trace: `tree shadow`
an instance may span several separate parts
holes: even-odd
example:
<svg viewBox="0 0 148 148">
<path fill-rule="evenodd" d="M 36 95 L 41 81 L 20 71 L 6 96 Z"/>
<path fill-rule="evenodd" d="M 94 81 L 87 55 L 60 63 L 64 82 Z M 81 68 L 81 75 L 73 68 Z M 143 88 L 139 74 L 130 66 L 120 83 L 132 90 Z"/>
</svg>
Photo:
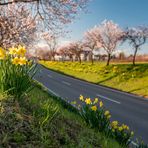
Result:
<svg viewBox="0 0 148 148">
<path fill-rule="evenodd" d="M 127 92 L 131 93 L 135 91 L 141 90 L 147 88 L 148 88 L 148 86 L 145 86 L 145 87 L 134 89 Z"/>
<path fill-rule="evenodd" d="M 114 76 L 111 76 L 107 78 L 96 83 L 97 84 L 99 84 L 110 80 L 118 76 L 116 75 L 112 75 Z"/>
</svg>

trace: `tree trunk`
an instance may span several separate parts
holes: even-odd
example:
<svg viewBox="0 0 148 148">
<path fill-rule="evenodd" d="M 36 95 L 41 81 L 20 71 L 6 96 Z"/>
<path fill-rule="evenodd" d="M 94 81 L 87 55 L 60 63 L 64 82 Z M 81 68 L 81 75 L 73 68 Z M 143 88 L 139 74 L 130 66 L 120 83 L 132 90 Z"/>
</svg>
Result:
<svg viewBox="0 0 148 148">
<path fill-rule="evenodd" d="M 136 46 L 133 58 L 133 65 L 135 65 L 136 55 L 138 50 L 138 46 L 137 48 Z"/>
<path fill-rule="evenodd" d="M 106 66 L 108 66 L 110 63 L 111 58 L 111 54 L 108 54 L 108 57 Z"/>
<path fill-rule="evenodd" d="M 73 56 L 71 54 L 69 57 L 72 62 L 73 62 Z"/>
<path fill-rule="evenodd" d="M 94 64 L 93 55 L 92 51 L 91 53 L 91 60 L 92 66 Z"/>
<path fill-rule="evenodd" d="M 81 65 L 81 57 L 79 55 L 78 58 Z"/>
<path fill-rule="evenodd" d="M 55 61 L 55 56 L 53 56 L 53 61 Z"/>
</svg>

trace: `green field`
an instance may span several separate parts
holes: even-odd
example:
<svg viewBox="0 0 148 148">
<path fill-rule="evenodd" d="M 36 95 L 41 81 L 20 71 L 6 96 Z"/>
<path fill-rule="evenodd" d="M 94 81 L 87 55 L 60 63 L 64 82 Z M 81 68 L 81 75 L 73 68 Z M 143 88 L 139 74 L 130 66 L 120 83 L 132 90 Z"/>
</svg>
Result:
<svg viewBox="0 0 148 148">
<path fill-rule="evenodd" d="M 62 73 L 94 83 L 103 85 L 107 86 L 121 90 L 132 93 L 137 94 L 141 96 L 148 97 L 148 64 L 146 63 L 140 63 L 135 66 L 131 64 L 125 63 L 119 64 L 113 63 L 109 66 L 105 66 L 105 62 L 96 62 L 92 65 L 91 63 L 87 62 L 80 63 L 76 62 L 58 62 L 44 61 L 40 61 L 41 64 L 48 68 Z"/>
<path fill-rule="evenodd" d="M 73 110 L 67 105 L 63 103 L 55 97 L 50 95 L 44 90 L 40 86 L 36 86 L 26 97 L 22 99 L 19 103 L 13 100 L 13 97 L 3 95 L 0 92 L 0 147 L 27 147 L 34 148 L 32 147 L 41 148 L 51 147 L 56 148 L 85 148 L 83 147 L 92 148 L 119 148 L 122 147 L 118 145 L 118 143 L 111 139 L 107 138 L 102 134 L 99 133 L 99 132 L 88 127 L 80 117 L 75 110 Z"/>
</svg>

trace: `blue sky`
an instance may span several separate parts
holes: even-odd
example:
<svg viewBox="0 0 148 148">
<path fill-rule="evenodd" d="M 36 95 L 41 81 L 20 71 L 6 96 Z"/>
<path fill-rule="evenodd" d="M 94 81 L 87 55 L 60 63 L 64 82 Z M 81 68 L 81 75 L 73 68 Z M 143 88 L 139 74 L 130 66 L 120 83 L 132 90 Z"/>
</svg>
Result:
<svg viewBox="0 0 148 148">
<path fill-rule="evenodd" d="M 73 24 L 70 24 L 68 28 L 71 32 L 69 34 L 70 37 L 65 38 L 61 39 L 63 41 L 61 42 L 66 42 L 70 40 L 78 40 L 82 38 L 84 32 L 95 25 L 100 24 L 104 19 L 111 20 L 118 24 L 123 28 L 127 27 L 133 27 L 141 25 L 148 25 L 148 16 L 147 12 L 148 8 L 148 0 L 91 0 L 91 2 L 89 2 L 87 9 L 90 12 L 86 13 L 88 14 L 80 13 L 78 17 Z M 117 48 L 120 50 L 122 50 L 128 53 L 132 53 L 131 47 L 127 44 L 125 42 L 125 44 Z M 142 48 L 142 50 L 138 53 L 148 53 L 148 44 L 145 44 Z"/>
</svg>

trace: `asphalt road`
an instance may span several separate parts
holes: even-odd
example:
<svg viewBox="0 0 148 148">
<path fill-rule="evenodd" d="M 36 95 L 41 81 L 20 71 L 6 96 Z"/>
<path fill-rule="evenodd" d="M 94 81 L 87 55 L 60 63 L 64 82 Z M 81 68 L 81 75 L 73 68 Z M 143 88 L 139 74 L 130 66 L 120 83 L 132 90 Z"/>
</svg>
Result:
<svg viewBox="0 0 148 148">
<path fill-rule="evenodd" d="M 35 79 L 43 84 L 50 91 L 56 95 L 61 97 L 64 98 L 70 102 L 73 101 L 78 101 L 79 103 L 79 98 L 80 94 L 84 95 L 86 97 L 90 97 L 92 98 L 97 97 L 103 101 L 106 108 L 111 112 L 112 116 L 112 120 L 118 120 L 119 122 L 127 124 L 135 133 L 135 137 L 142 137 L 143 141 L 148 144 L 148 98 L 147 100 L 141 97 L 123 92 L 109 88 L 101 86 L 86 82 L 66 76 L 47 69 L 40 65 L 39 66 L 39 72 L 35 75 Z"/>
</svg>

